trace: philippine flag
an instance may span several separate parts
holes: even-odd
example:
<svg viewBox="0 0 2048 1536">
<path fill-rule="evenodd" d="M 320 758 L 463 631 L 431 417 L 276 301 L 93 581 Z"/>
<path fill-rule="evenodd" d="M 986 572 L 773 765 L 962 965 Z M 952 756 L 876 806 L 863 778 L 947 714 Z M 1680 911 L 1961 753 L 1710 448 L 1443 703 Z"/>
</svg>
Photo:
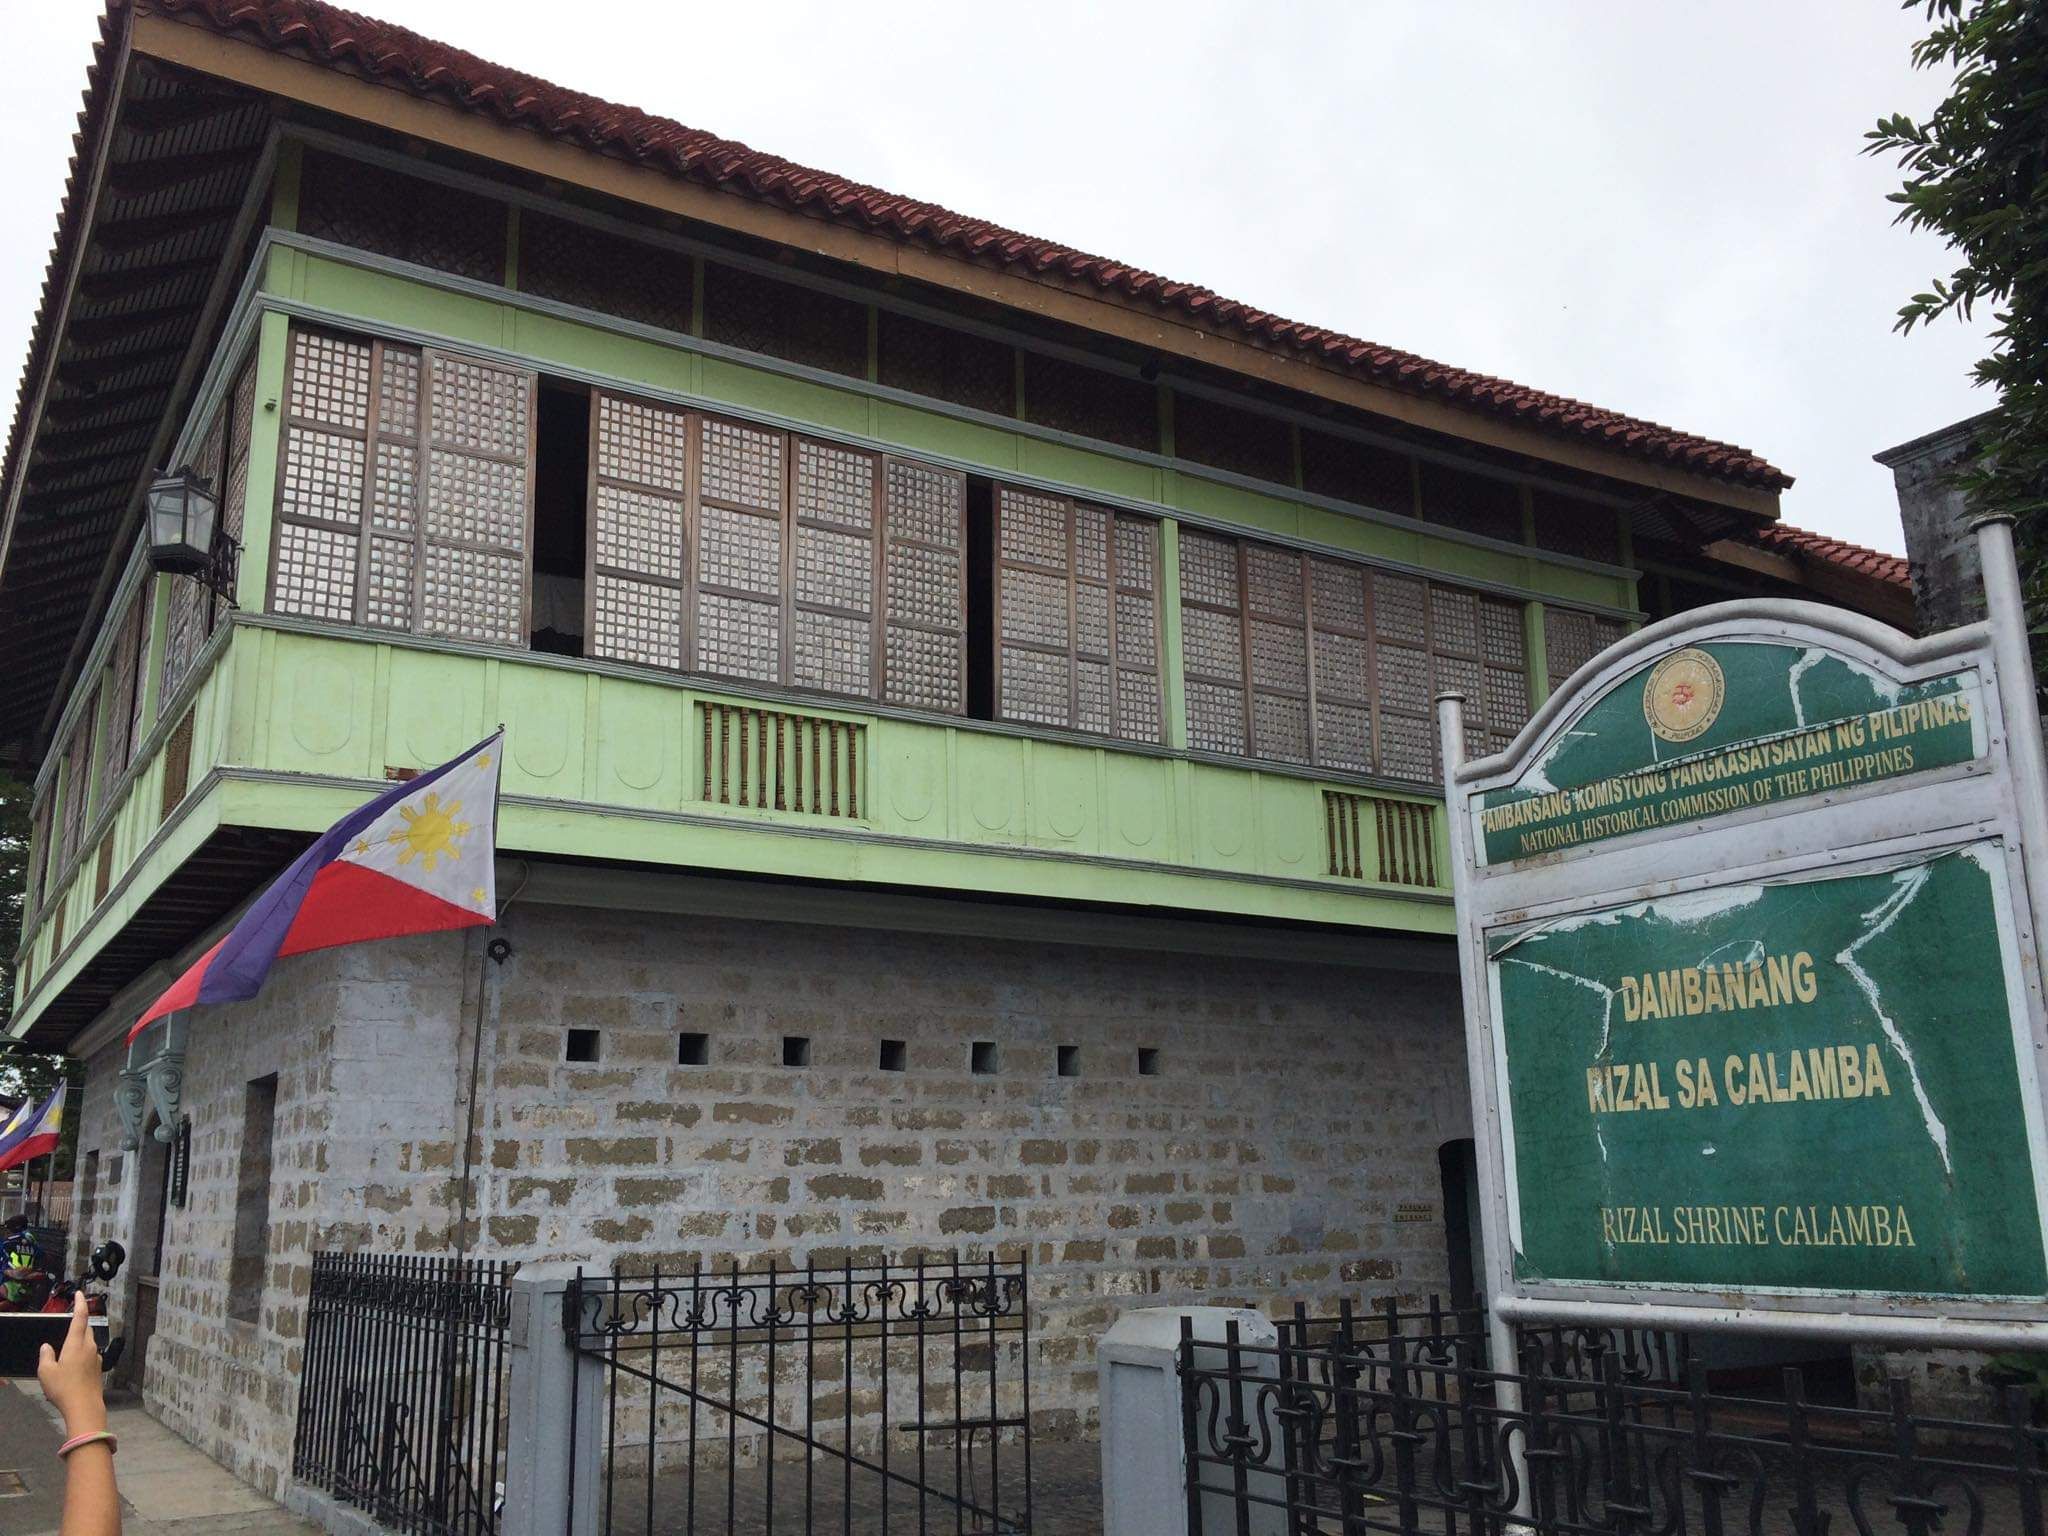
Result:
<svg viewBox="0 0 2048 1536">
<path fill-rule="evenodd" d="M 349 944 L 496 922 L 494 867 L 496 805 L 503 729 L 460 756 L 389 790 L 344 818 L 315 841 L 254 903 L 236 925 L 145 1010 L 128 1033 L 131 1040 L 158 1017 L 199 1004 L 245 1000 L 258 994 L 276 958 Z"/>
<path fill-rule="evenodd" d="M 0 1131 L 0 1171 L 12 1168 L 53 1151 L 57 1147 L 61 1131 L 66 1085 L 60 1083 L 42 1104 L 31 1109 L 27 1104 L 11 1118 L 4 1131 Z"/>
</svg>

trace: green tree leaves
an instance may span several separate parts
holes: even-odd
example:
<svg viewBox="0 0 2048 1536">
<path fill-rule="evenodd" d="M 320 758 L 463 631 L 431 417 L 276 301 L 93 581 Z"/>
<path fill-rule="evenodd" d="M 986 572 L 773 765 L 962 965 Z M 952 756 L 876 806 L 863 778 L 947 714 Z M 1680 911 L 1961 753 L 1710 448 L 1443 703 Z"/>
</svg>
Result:
<svg viewBox="0 0 2048 1536">
<path fill-rule="evenodd" d="M 1932 31 L 1912 49 L 1916 68 L 1953 67 L 1957 73 L 1949 94 L 1924 122 L 1899 114 L 1881 118 L 1866 135 L 1866 153 L 1896 155 L 1906 176 L 1901 190 L 1890 194 L 1901 223 L 1941 235 L 1959 263 L 1899 309 L 1895 327 L 1903 333 L 1951 314 L 1968 320 L 1981 303 L 1991 309 L 1993 351 L 1975 365 L 1972 376 L 1998 396 L 1994 412 L 1979 434 L 1981 457 L 1959 480 L 1976 511 L 2014 514 L 2040 673 L 2048 639 L 2048 0 L 1923 0 Z"/>
</svg>

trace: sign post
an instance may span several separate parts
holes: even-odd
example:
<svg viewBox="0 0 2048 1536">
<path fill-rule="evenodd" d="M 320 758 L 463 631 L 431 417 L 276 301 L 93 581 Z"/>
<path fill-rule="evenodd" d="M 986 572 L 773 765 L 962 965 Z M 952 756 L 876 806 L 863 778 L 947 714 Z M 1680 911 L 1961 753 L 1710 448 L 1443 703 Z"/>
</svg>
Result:
<svg viewBox="0 0 2048 1536">
<path fill-rule="evenodd" d="M 1461 699 L 1439 699 L 1494 1353 L 1510 1362 L 1516 1322 L 1768 1332 L 1995 1347 L 2048 1344 L 2048 1146 L 2041 1067 L 2048 1045 L 2035 923 L 2048 909 L 2048 783 L 2008 524 L 1980 524 L 1990 619 L 1920 641 L 1843 610 L 1763 599 L 1718 605 L 1646 628 L 1596 657 L 1550 699 L 1505 754 L 1466 764 Z"/>
</svg>

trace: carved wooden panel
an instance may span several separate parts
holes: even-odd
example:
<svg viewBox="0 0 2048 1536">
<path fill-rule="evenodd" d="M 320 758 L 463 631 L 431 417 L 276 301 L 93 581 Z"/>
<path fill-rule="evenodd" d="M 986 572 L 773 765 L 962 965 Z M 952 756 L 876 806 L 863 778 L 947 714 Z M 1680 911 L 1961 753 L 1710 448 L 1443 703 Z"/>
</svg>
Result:
<svg viewBox="0 0 2048 1536">
<path fill-rule="evenodd" d="M 1143 380 L 1026 350 L 1024 354 L 1024 413 L 1027 420 L 1076 435 L 1101 439 L 1150 452 L 1159 451 L 1158 387 Z"/>
<path fill-rule="evenodd" d="M 693 281 L 691 258 L 660 245 L 526 209 L 519 216 L 519 290 L 684 334 L 690 330 Z"/>
<path fill-rule="evenodd" d="M 1293 482 L 1293 442 L 1288 422 L 1202 396 L 1176 391 L 1173 404 L 1174 453 L 1178 457 L 1250 477 L 1288 484 Z"/>
<path fill-rule="evenodd" d="M 1420 463 L 1421 507 L 1423 519 L 1511 543 L 1522 542 L 1521 493 L 1515 484 L 1428 460 Z"/>
<path fill-rule="evenodd" d="M 850 376 L 865 377 L 867 367 L 867 307 L 862 303 L 711 261 L 705 269 L 705 334 L 709 340 Z"/>
<path fill-rule="evenodd" d="M 685 666 L 688 474 L 691 421 L 683 410 L 594 390 L 592 476 L 589 531 L 591 565 L 586 626 L 594 656 L 674 669 Z"/>
<path fill-rule="evenodd" d="M 1014 415 L 1016 368 L 1014 348 L 1004 343 L 884 309 L 878 316 L 879 382 L 885 385 L 1003 416 Z"/>
<path fill-rule="evenodd" d="M 506 241 L 506 207 L 478 194 L 420 180 L 392 170 L 317 151 L 309 151 L 303 156 L 297 227 L 303 233 L 491 283 L 503 282 Z"/>
<path fill-rule="evenodd" d="M 951 713 L 965 709 L 965 476 L 910 460 L 887 458 L 883 465 L 884 648 L 883 695 L 887 702 Z"/>
<path fill-rule="evenodd" d="M 1407 516 L 1415 514 L 1415 485 L 1413 461 L 1398 451 L 1304 428 L 1301 435 L 1304 488 L 1313 493 Z"/>
<path fill-rule="evenodd" d="M 1577 499 L 1545 488 L 1532 490 L 1533 534 L 1538 548 L 1616 564 L 1621 556 L 1619 517 L 1615 507 Z"/>
</svg>

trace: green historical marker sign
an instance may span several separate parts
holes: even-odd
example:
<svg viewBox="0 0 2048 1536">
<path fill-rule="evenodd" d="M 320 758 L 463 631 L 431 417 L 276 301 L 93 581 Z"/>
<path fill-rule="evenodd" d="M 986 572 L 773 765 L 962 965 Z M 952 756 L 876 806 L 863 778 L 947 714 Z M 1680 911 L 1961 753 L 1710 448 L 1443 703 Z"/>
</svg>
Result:
<svg viewBox="0 0 2048 1536">
<path fill-rule="evenodd" d="M 1983 754 L 1982 711 L 1975 679 L 1959 673 L 1902 688 L 1840 656 L 1780 643 L 1742 641 L 1687 647 L 1643 667 L 1605 696 L 1515 784 L 1477 797 L 1478 849 L 1489 866 L 1553 853 L 1599 841 L 1789 802 L 1970 760 Z"/>
<path fill-rule="evenodd" d="M 2013 927 L 2003 851 L 1985 841 L 1862 873 L 1739 885 L 1605 909 L 1491 936 L 1489 969 L 1507 1068 L 1520 1218 L 1515 1260 L 1524 1279 L 1801 1288 L 1952 1295 L 2040 1296 L 2048 1281 L 2013 1021 L 2024 1005 L 2007 961 Z"/>
<path fill-rule="evenodd" d="M 1500 1349 L 1514 1321 L 1825 1330 L 1842 1336 L 2048 1347 L 2048 1109 L 2041 1078 L 2048 1037 L 2037 929 L 2048 907 L 2048 778 L 2008 528 L 1979 535 L 1992 616 L 1984 624 L 1918 640 L 1848 613 L 1802 604 L 1745 601 L 1666 621 L 1624 639 L 1580 670 L 1502 756 L 1464 764 L 1462 706 L 1440 701 L 1490 1299 Z"/>
</svg>

